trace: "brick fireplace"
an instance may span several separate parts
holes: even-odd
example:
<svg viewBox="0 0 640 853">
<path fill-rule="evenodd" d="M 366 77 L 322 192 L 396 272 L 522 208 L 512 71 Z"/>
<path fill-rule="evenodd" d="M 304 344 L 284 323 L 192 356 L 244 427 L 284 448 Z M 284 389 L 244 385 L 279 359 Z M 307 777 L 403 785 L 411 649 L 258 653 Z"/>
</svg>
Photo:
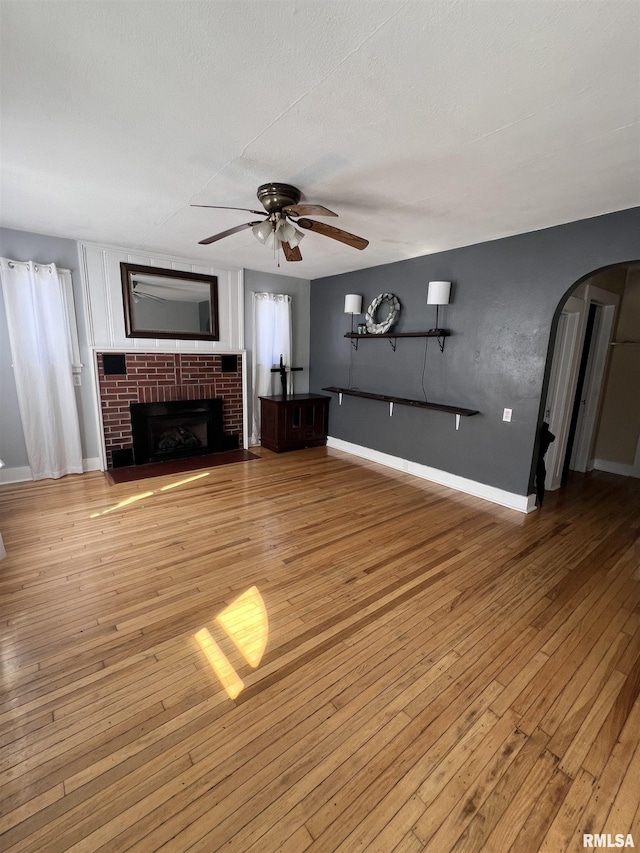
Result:
<svg viewBox="0 0 640 853">
<path fill-rule="evenodd" d="M 237 436 L 238 446 L 242 448 L 243 428 L 242 374 L 242 356 L 214 354 L 182 353 L 114 353 L 97 352 L 97 361 L 99 388 L 108 469 L 114 467 L 114 453 L 116 458 L 116 465 L 132 463 L 119 461 L 130 457 L 133 440 L 130 407 L 131 403 L 153 403 L 183 400 L 222 399 L 223 429 L 226 436 Z"/>
</svg>

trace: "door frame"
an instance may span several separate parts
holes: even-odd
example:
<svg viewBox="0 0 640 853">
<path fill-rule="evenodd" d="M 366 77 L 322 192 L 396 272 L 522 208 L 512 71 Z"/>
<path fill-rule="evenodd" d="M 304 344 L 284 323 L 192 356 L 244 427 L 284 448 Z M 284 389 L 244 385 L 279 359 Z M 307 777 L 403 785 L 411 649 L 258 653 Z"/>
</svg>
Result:
<svg viewBox="0 0 640 853">
<path fill-rule="evenodd" d="M 549 424 L 550 432 L 556 437 L 547 451 L 545 489 L 550 491 L 560 488 L 570 427 L 572 410 L 577 387 L 580 359 L 583 347 L 587 313 L 587 303 L 582 299 L 570 295 L 562 308 L 558 323 L 552 358 L 551 369 L 544 411 L 544 418 Z"/>
<path fill-rule="evenodd" d="M 605 377 L 610 353 L 610 349 L 620 298 L 618 294 L 587 284 L 584 297 L 587 314 L 592 303 L 599 307 L 599 320 L 592 339 L 584 386 L 582 392 L 581 407 L 577 425 L 574 447 L 571 459 L 570 469 L 583 472 L 594 469 L 593 446 L 602 399 Z"/>
</svg>

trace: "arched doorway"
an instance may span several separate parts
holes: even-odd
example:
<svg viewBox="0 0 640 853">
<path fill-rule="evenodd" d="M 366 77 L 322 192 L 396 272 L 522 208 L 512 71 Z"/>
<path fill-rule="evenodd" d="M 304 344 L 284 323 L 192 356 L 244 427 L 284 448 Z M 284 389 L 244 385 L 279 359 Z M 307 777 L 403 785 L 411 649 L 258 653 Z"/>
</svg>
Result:
<svg viewBox="0 0 640 853">
<path fill-rule="evenodd" d="M 556 438 L 547 451 L 545 488 L 553 492 L 564 484 L 570 471 L 585 472 L 596 469 L 640 478 L 640 329 L 640 262 L 629 262 L 611 266 L 589 274 L 576 283 L 560 302 L 557 312 L 554 341 L 549 351 L 549 377 L 542 416 Z"/>
</svg>

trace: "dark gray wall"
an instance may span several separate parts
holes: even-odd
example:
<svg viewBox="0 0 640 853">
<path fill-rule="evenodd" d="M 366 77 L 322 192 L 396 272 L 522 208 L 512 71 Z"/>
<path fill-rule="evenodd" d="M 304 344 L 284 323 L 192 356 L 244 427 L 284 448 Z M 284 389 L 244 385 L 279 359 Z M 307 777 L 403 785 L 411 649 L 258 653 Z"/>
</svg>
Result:
<svg viewBox="0 0 640 853">
<path fill-rule="evenodd" d="M 0 256 L 19 261 L 33 261 L 44 264 L 54 262 L 58 267 L 71 270 L 77 320 L 81 360 L 86 366 L 89 362 L 90 355 L 86 344 L 87 338 L 84 316 L 84 307 L 79 268 L 79 259 L 77 243 L 71 240 L 0 227 Z M 19 413 L 9 343 L 3 297 L 0 292 L 0 456 L 8 467 L 27 467 L 28 463 L 23 431 Z M 79 414 L 82 445 L 84 458 L 98 457 L 99 453 L 96 418 L 89 385 L 86 381 L 76 392 Z M 85 369 L 82 376 L 87 377 L 89 371 Z"/>
<path fill-rule="evenodd" d="M 424 400 L 423 387 L 430 401 L 480 410 L 480 414 L 463 420 L 456 433 L 453 415 L 397 406 L 391 418 L 384 403 L 345 396 L 341 407 L 335 396 L 330 405 L 330 436 L 430 466 L 523 496 L 532 491 L 532 471 L 550 341 L 561 302 L 577 282 L 595 270 L 624 261 L 640 259 L 640 207 L 592 219 L 311 282 L 311 390 L 318 393 L 326 385 L 350 387 Z M 361 341 L 357 353 L 343 334 L 350 329 L 350 316 L 343 313 L 345 293 L 363 294 L 363 311 L 382 291 L 396 294 L 403 307 L 395 331 L 427 330 L 435 325 L 435 306 L 426 306 L 427 282 L 440 279 L 453 281 L 451 304 L 440 310 L 440 325 L 452 331 L 441 354 L 434 339 L 399 339 L 395 354 L 386 340 Z M 512 423 L 501 421 L 504 407 L 513 408 Z"/>
</svg>

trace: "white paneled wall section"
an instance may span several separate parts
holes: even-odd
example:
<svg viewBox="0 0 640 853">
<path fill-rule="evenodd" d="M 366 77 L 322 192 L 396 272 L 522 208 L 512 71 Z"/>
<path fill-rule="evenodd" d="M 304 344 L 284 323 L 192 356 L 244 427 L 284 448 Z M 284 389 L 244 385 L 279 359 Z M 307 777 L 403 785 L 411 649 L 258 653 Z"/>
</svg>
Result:
<svg viewBox="0 0 640 853">
<path fill-rule="evenodd" d="M 79 243 L 89 342 L 90 347 L 103 349 L 114 348 L 132 351 L 168 350 L 173 351 L 238 353 L 244 349 L 243 273 L 241 269 L 233 270 L 206 266 L 197 262 L 169 256 L 133 253 L 127 250 L 87 243 Z M 157 340 L 145 338 L 127 338 L 125 332 L 123 302 L 120 269 L 120 262 L 139 264 L 180 271 L 185 271 L 218 276 L 218 302 L 220 330 L 220 341 Z"/>
</svg>

